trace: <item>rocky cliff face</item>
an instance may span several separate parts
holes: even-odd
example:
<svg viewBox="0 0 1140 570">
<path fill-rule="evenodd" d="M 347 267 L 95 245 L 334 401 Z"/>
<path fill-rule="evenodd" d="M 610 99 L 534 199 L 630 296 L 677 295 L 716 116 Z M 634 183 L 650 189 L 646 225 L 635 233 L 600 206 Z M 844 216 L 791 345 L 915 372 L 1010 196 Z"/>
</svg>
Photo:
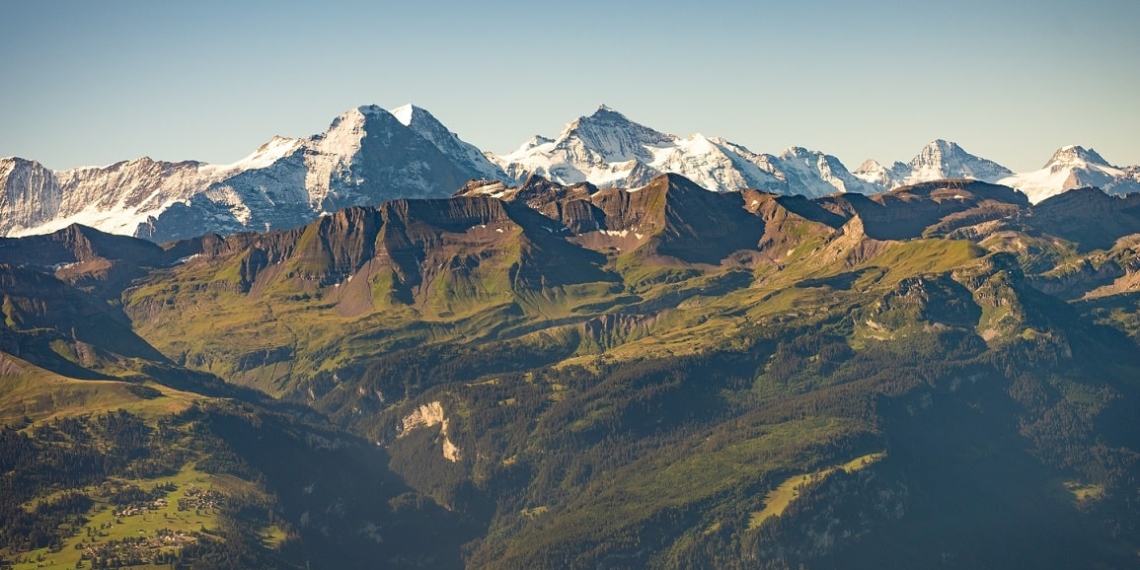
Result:
<svg viewBox="0 0 1140 570">
<path fill-rule="evenodd" d="M 194 162 L 171 163 L 154 161 L 148 158 L 117 163 L 104 168 L 87 167 L 54 172 L 33 161 L 16 158 L 0 159 L 0 178 L 4 191 L 0 198 L 0 232 L 10 236 L 42 233 L 78 223 L 113 233 L 133 234 L 133 230 L 149 213 L 160 211 L 173 202 L 186 199 L 220 176 L 216 168 Z"/>
</svg>

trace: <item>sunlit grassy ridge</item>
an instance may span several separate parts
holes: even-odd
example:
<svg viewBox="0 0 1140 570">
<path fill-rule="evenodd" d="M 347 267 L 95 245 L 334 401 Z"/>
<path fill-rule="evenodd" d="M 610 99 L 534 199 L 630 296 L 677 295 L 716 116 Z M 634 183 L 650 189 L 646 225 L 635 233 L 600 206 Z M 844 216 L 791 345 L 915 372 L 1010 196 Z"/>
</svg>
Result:
<svg viewBox="0 0 1140 570">
<path fill-rule="evenodd" d="M 764 509 L 753 513 L 749 520 L 748 529 L 758 528 L 768 518 L 781 515 L 799 494 L 800 489 L 812 483 L 817 483 L 825 479 L 837 470 L 851 473 L 867 467 L 884 458 L 886 453 L 880 452 L 859 457 L 841 465 L 834 466 L 814 473 L 793 476 L 781 483 L 764 498 Z"/>
<path fill-rule="evenodd" d="M 65 540 L 60 549 L 46 548 L 29 551 L 18 555 L 26 562 L 14 564 L 15 569 L 49 568 L 76 568 L 77 563 L 90 567 L 92 559 L 84 556 L 88 549 L 107 543 L 143 539 L 158 539 L 160 530 L 187 535 L 183 540 L 186 544 L 198 541 L 193 535 L 205 534 L 209 540 L 215 536 L 225 518 L 222 507 L 179 509 L 179 500 L 188 500 L 188 490 L 194 489 L 219 492 L 229 496 L 260 492 L 254 484 L 231 476 L 202 473 L 188 467 L 177 474 L 153 479 L 114 480 L 113 484 L 121 486 L 134 485 L 149 489 L 163 485 L 172 485 L 176 490 L 164 494 L 165 506 L 148 505 L 146 511 L 128 515 L 119 515 L 116 506 L 95 486 L 82 491 L 96 499 L 85 523 L 74 537 Z M 278 527 L 268 526 L 258 531 L 265 535 L 268 547 L 280 547 L 286 534 Z M 175 541 L 169 541 L 166 546 L 148 546 L 145 550 L 152 554 L 176 554 L 180 549 Z M 136 564 L 140 568 L 168 568 L 168 564 Z"/>
<path fill-rule="evenodd" d="M 139 383 L 108 380 L 77 380 L 47 371 L 9 355 L 0 355 L 0 391 L 4 395 L 0 405 L 0 425 L 9 425 L 21 422 L 25 419 L 36 421 L 124 409 L 141 416 L 151 418 L 177 413 L 187 408 L 199 395 L 152 383 Z"/>
</svg>

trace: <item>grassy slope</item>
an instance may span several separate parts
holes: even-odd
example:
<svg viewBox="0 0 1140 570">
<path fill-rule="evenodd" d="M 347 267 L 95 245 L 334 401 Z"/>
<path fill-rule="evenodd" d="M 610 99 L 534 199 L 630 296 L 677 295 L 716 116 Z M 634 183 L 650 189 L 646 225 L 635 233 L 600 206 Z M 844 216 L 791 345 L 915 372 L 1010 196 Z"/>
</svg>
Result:
<svg viewBox="0 0 1140 570">
<path fill-rule="evenodd" d="M 10 425 L 21 422 L 26 418 L 35 421 L 125 409 L 133 414 L 148 418 L 154 418 L 181 412 L 201 396 L 151 382 L 143 384 L 110 380 L 77 380 L 53 373 L 7 354 L 0 354 L 0 367 L 5 371 L 0 374 L 0 425 Z M 136 386 L 142 386 L 159 392 L 160 396 L 141 397 L 130 389 Z"/>
<path fill-rule="evenodd" d="M 871 465 L 885 457 L 885 452 L 862 455 L 845 463 L 807 474 L 793 476 L 781 483 L 764 497 L 764 509 L 752 513 L 747 527 L 751 530 L 758 527 L 766 520 L 772 517 L 780 516 L 798 496 L 801 488 L 813 483 L 818 483 L 837 471 L 841 470 L 849 474 L 858 471 Z"/>
<path fill-rule="evenodd" d="M 886 446 L 892 440 L 872 399 L 909 397 L 932 386 L 988 372 L 1025 408 L 1005 417 L 1032 427 L 1073 406 L 1087 423 L 1117 395 L 1109 388 L 1078 388 L 1056 379 L 1022 378 L 1016 367 L 1028 357 L 1047 361 L 1068 339 L 1028 313 L 1014 276 L 992 268 L 986 250 L 966 241 L 929 239 L 863 244 L 806 232 L 773 263 L 754 268 L 694 266 L 633 254 L 610 257 L 605 269 L 622 280 L 534 290 L 513 289 L 501 265 L 473 273 L 439 273 L 412 304 L 394 299 L 392 277 L 377 273 L 369 283 L 372 311 L 343 311 L 349 285 L 316 287 L 283 281 L 253 294 L 238 292 L 235 264 L 193 264 L 159 275 L 128 293 L 126 303 L 142 334 L 171 359 L 279 395 L 298 395 L 309 380 L 332 381 L 335 399 L 321 402 L 336 418 L 391 446 L 394 468 L 425 493 L 457 510 L 483 513 L 488 536 L 471 547 L 473 565 L 503 568 L 534 564 L 561 567 L 575 551 L 581 564 L 646 565 L 645 548 L 668 552 L 652 564 L 678 567 L 691 548 L 711 548 L 719 534 L 743 557 L 753 540 L 763 545 L 821 508 L 818 498 L 787 503 L 772 523 L 756 524 L 781 503 L 779 490 L 806 472 L 820 472 Z M 463 356 L 480 365 L 463 370 L 432 367 L 412 390 L 376 401 L 365 366 L 376 359 L 415 349 L 415 360 L 436 363 Z M 452 466 L 442 457 L 439 430 L 397 440 L 392 437 L 406 414 L 429 401 L 441 401 L 464 460 Z M 971 324 L 942 320 L 924 296 L 946 280 L 964 283 L 976 272 L 989 280 L 957 295 L 980 313 Z M 1048 469 L 1088 497 L 1113 495 L 1113 483 L 1049 462 Z M 1022 267 L 1052 266 L 1069 254 L 1064 244 L 1039 242 Z M 972 468 L 996 455 L 982 444 L 961 453 L 960 462 Z M 843 470 L 846 476 L 867 477 L 900 468 L 894 454 L 865 473 Z M 1026 427 L 1023 437 L 1051 450 L 1047 437 Z M 509 354 L 529 348 L 535 361 L 511 361 Z M 852 479 L 836 473 L 822 488 L 845 484 Z M 1023 245 L 1011 238 L 994 248 L 1015 251 Z M 602 316 L 616 323 L 590 328 Z M 646 370 L 659 361 L 666 370 Z"/>
<path fill-rule="evenodd" d="M 98 487 L 84 488 L 81 492 L 95 498 L 95 503 L 88 517 L 88 521 L 76 535 L 64 541 L 62 549 L 55 551 L 45 548 L 19 553 L 18 557 L 26 561 L 14 565 L 14 569 L 52 568 L 65 569 L 76 568 L 87 546 L 114 541 L 153 537 L 159 529 L 167 529 L 176 533 L 217 532 L 225 516 L 220 509 L 178 510 L 178 500 L 187 497 L 187 490 L 193 487 L 221 492 L 231 496 L 237 494 L 262 493 L 256 485 L 233 476 L 203 473 L 188 466 L 175 475 L 148 479 L 115 479 L 114 483 L 149 488 L 165 484 L 174 484 L 179 489 L 166 495 L 168 505 L 163 508 L 152 509 L 145 513 L 116 518 L 115 508 L 106 497 L 101 497 Z M 272 548 L 281 547 L 286 537 L 280 526 L 271 525 L 256 530 L 264 536 L 266 546 Z M 160 568 L 169 566 L 143 564 L 135 568 Z M 84 560 L 83 565 L 90 566 L 90 560 Z"/>
</svg>

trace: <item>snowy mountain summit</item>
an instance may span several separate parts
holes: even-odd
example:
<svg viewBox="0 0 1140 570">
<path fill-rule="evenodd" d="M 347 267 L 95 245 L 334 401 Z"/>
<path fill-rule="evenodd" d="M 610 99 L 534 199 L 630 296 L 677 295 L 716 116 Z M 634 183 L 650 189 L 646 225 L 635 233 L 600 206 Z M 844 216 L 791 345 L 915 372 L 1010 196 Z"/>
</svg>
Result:
<svg viewBox="0 0 1140 570">
<path fill-rule="evenodd" d="M 602 104 L 594 114 L 588 117 L 582 117 L 567 125 L 555 142 L 561 141 L 561 149 L 584 149 L 594 153 L 606 162 L 621 162 L 632 160 L 653 161 L 653 153 L 647 149 L 672 145 L 677 138 L 630 121 L 626 116 Z"/>
<path fill-rule="evenodd" d="M 566 186 L 586 182 L 600 188 L 638 189 L 663 174 L 678 174 L 711 191 L 757 190 L 814 197 L 843 193 L 874 194 L 902 186 L 948 178 L 966 178 L 1003 184 L 1024 191 L 1034 203 L 1070 189 L 1095 185 L 1112 194 L 1140 192 L 1140 167 L 1115 167 L 1093 150 L 1072 145 L 1058 150 L 1041 171 L 1018 174 L 941 139 L 929 143 L 908 163 L 896 162 L 888 167 L 870 159 L 852 173 L 834 156 L 796 146 L 777 154 L 761 154 L 721 138 L 694 134 L 684 138 L 647 127 L 604 105 L 566 125 L 556 137 L 534 136 L 511 153 L 495 156 L 464 141 L 429 112 L 412 104 L 389 110 L 371 104 L 351 109 L 333 120 L 327 131 L 304 138 L 274 137 L 242 160 L 221 166 L 192 161 L 172 163 L 142 158 L 105 166 L 52 171 L 32 160 L 0 157 L 0 237 L 52 232 L 77 222 L 110 233 L 133 235 L 160 242 L 215 232 L 221 234 L 291 228 L 304 225 L 324 213 L 355 205 L 374 205 L 396 198 L 443 198 L 458 191 L 496 196 L 509 186 L 537 176 Z"/>
<path fill-rule="evenodd" d="M 801 149 L 791 149 L 778 156 L 754 153 L 742 146 L 722 139 L 695 134 L 685 138 L 660 132 L 632 121 L 622 114 L 602 104 L 593 115 L 581 117 L 566 125 L 556 138 L 533 137 L 513 152 L 492 158 L 508 176 L 519 180 L 535 174 L 562 184 L 589 182 L 601 188 L 614 187 L 636 188 L 665 173 L 679 174 L 710 190 L 725 191 L 753 188 L 781 193 L 818 196 L 841 192 L 874 192 L 880 190 L 854 177 L 835 157 Z"/>
<path fill-rule="evenodd" d="M 888 190 L 895 187 L 916 184 L 940 179 L 955 178 L 973 179 L 993 183 L 1014 173 L 1010 170 L 992 161 L 978 157 L 967 152 L 956 143 L 938 139 L 928 144 L 908 163 L 895 162 L 889 169 L 874 160 L 865 161 L 854 173 L 863 180 Z"/>
<path fill-rule="evenodd" d="M 1035 203 L 1068 190 L 1093 186 L 1098 187 L 1110 194 L 1126 194 L 1140 191 L 1140 167 L 1132 166 L 1123 168 L 1112 165 L 1093 149 L 1086 149 L 1080 146 L 1070 145 L 1057 150 L 1041 170 L 1013 175 L 1000 179 L 998 183 L 1018 189 L 1027 194 L 1031 201 Z"/>
<path fill-rule="evenodd" d="M 426 112 L 410 106 L 398 109 L 396 114 L 372 105 L 351 109 L 333 120 L 328 131 L 302 139 L 275 137 L 242 160 L 224 166 L 196 162 L 166 163 L 145 158 L 102 167 L 87 167 L 54 172 L 33 161 L 16 158 L 0 159 L 0 235 L 15 236 L 50 232 L 78 222 L 111 233 L 133 235 L 159 241 L 191 237 L 207 232 L 228 234 L 240 231 L 298 227 L 322 214 L 349 206 L 377 204 L 388 199 L 446 197 L 472 178 L 499 177 L 503 174 L 473 147 L 460 140 Z"/>
<path fill-rule="evenodd" d="M 477 147 L 463 141 L 446 127 L 428 111 L 414 105 L 408 104 L 392 110 L 391 114 L 396 117 L 398 121 L 429 141 L 467 173 L 469 179 L 500 180 L 510 180 L 500 168 L 491 162 Z"/>
</svg>

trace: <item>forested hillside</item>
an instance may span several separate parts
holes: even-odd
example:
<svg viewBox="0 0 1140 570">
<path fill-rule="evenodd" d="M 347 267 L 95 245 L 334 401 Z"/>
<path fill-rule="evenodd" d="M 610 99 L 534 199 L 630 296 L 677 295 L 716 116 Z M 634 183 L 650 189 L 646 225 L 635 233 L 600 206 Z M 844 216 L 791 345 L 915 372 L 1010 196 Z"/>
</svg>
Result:
<svg viewBox="0 0 1140 570">
<path fill-rule="evenodd" d="M 493 193 L 473 184 L 449 199 L 396 201 L 342 210 L 295 230 L 202 237 L 158 246 L 75 227 L 45 237 L 0 240 L 0 395 L 0 469 L 8 492 L 0 505 L 0 559 L 17 568 L 149 565 L 182 567 L 659 568 L 1130 568 L 1140 556 L 1140 398 L 1139 212 L 1134 201 L 1087 188 L 1033 204 L 1011 188 L 961 179 L 927 183 L 872 197 L 840 194 L 812 200 L 753 191 L 711 193 L 674 174 L 635 190 L 558 185 L 536 177 Z"/>
</svg>

